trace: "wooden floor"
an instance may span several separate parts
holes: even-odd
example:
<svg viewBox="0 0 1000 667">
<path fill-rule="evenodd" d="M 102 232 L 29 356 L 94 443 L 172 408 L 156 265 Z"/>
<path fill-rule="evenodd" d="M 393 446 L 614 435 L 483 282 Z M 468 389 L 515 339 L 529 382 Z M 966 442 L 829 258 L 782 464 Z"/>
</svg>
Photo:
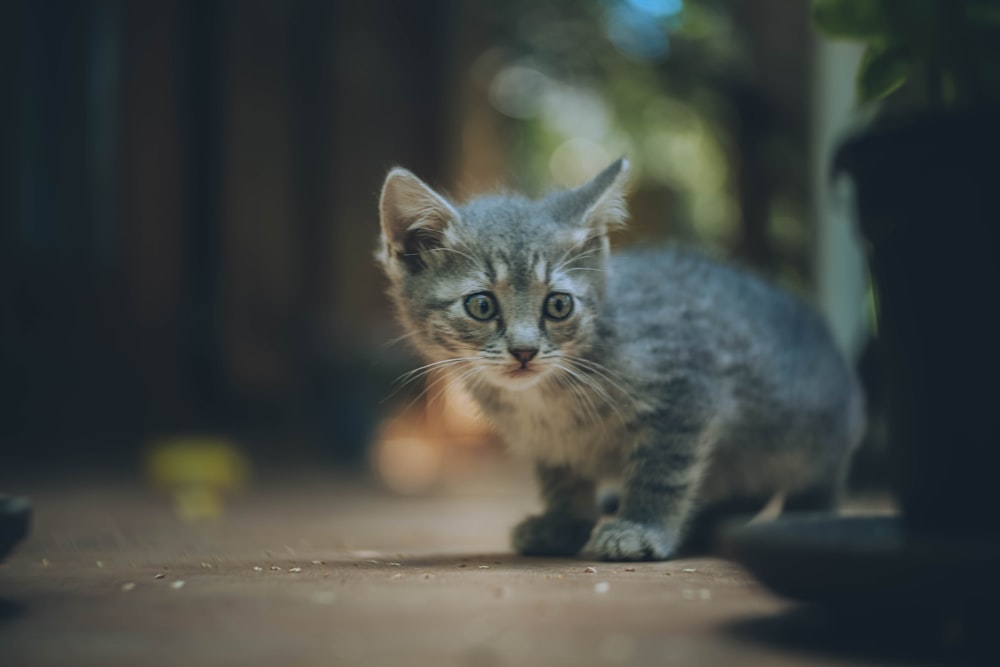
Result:
<svg viewBox="0 0 1000 667">
<path fill-rule="evenodd" d="M 37 511 L 32 536 L 0 568 L 0 665 L 129 665 L 263 665 L 547 666 L 568 665 L 816 665 L 917 664 L 917 657 L 854 646 L 826 629 L 813 613 L 771 596 L 736 565 L 715 559 L 629 564 L 593 563 L 570 559 L 524 559 L 507 552 L 509 527 L 537 504 L 524 475 L 504 468 L 495 475 L 425 498 L 394 496 L 367 484 L 321 474 L 279 476 L 258 482 L 246 495 L 228 501 L 224 518 L 203 524 L 180 521 L 167 500 L 133 480 L 86 478 L 44 482 L 4 481 L 0 491 L 30 495 Z"/>
</svg>

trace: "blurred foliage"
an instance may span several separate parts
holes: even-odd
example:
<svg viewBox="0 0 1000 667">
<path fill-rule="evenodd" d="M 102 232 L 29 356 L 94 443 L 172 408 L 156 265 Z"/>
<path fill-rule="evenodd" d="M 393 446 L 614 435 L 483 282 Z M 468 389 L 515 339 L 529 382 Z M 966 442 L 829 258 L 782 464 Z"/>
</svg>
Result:
<svg viewBox="0 0 1000 667">
<path fill-rule="evenodd" d="M 138 3 L 15 0 L 0 4 L 0 79 L 9 101 L 0 110 L 0 248 L 0 445 L 19 463 L 132 465 L 138 444 L 156 436 L 215 433 L 235 437 L 248 457 L 306 455 L 360 463 L 377 422 L 381 387 L 413 359 L 378 346 L 394 329 L 372 253 L 378 189 L 389 165 L 403 164 L 430 182 L 478 193 L 515 174 L 513 185 L 533 195 L 545 187 L 579 183 L 624 153 L 634 165 L 633 224 L 620 242 L 688 241 L 744 261 L 808 292 L 813 264 L 809 200 L 810 76 L 807 0 L 510 0 L 424 0 L 290 0 L 284 3 L 154 0 Z M 181 484 L 195 512 L 212 505 L 211 496 Z M 279 434 L 286 444 L 279 452 L 269 446 Z"/>
<path fill-rule="evenodd" d="M 1000 3 L 995 0 L 813 0 L 813 18 L 817 26 L 829 37 L 864 42 L 867 47 L 857 73 L 857 96 L 861 103 L 873 102 L 893 92 L 910 79 L 919 79 L 925 105 L 931 108 L 956 107 L 1000 99 Z"/>
<path fill-rule="evenodd" d="M 623 154 L 633 163 L 632 223 L 618 242 L 655 242 L 670 238 L 750 263 L 803 293 L 811 291 L 813 238 L 809 210 L 808 144 L 809 134 L 808 3 L 773 2 L 745 3 L 724 0 L 518 0 L 500 5 L 480 1 L 464 4 L 464 23 L 479 26 L 473 46 L 464 50 L 471 63 L 468 76 L 510 128 L 500 145 L 481 147 L 480 152 L 505 151 L 507 172 L 519 175 L 518 189 L 536 195 L 548 185 L 569 186 L 580 183 Z"/>
<path fill-rule="evenodd" d="M 628 156 L 642 184 L 668 189 L 673 195 L 673 214 L 681 228 L 690 227 L 697 238 L 713 245 L 732 243 L 737 232 L 738 216 L 729 164 L 731 147 L 729 106 L 718 84 L 740 68 L 741 41 L 724 3 L 671 0 L 604 0 L 572 3 L 556 0 L 523 0 L 498 6 L 477 3 L 478 19 L 492 25 L 500 37 L 479 57 L 475 66 L 487 81 L 492 106 L 521 126 L 523 140 L 515 146 L 514 171 L 522 175 L 521 187 L 537 194 L 538 184 L 576 185 L 621 154 Z"/>
</svg>

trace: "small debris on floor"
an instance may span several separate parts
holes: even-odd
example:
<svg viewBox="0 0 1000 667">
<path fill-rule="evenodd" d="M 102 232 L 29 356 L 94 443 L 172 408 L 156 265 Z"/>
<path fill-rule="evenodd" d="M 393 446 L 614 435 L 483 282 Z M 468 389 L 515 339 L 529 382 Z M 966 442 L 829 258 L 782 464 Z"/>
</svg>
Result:
<svg viewBox="0 0 1000 667">
<path fill-rule="evenodd" d="M 312 560 L 310 561 L 312 565 L 321 565 L 325 564 L 325 562 L 321 560 Z"/>
<path fill-rule="evenodd" d="M 373 564 L 378 564 L 379 562 L 378 560 L 374 559 L 368 559 L 367 562 Z"/>
<path fill-rule="evenodd" d="M 288 569 L 289 573 L 300 573 L 302 572 L 302 568 L 300 567 L 295 567 Z"/>
<path fill-rule="evenodd" d="M 166 575 L 162 573 L 156 573 L 153 578 L 157 580 L 159 580 L 164 579 Z"/>
<path fill-rule="evenodd" d="M 207 569 L 212 569 L 213 567 L 210 563 L 206 562 L 201 562 L 201 567 Z"/>
<path fill-rule="evenodd" d="M 413 500 L 388 494 L 375 482 L 317 479 L 312 496 L 280 476 L 229 506 L 222 524 L 180 524 L 144 486 L 126 477 L 120 498 L 104 490 L 82 493 L 74 486 L 64 494 L 54 483 L 35 493 L 46 512 L 35 539 L 0 566 L 0 596 L 15 600 L 27 610 L 0 622 L 0 666 L 43 662 L 92 664 L 157 662 L 149 643 L 159 645 L 170 664 L 198 663 L 198 655 L 232 655 L 243 662 L 306 664 L 318 660 L 369 667 L 401 663 L 446 667 L 539 667 L 560 662 L 625 667 L 656 663 L 790 666 L 809 661 L 849 662 L 855 652 L 839 650 L 837 635 L 818 637 L 828 629 L 821 613 L 806 613 L 766 591 L 738 565 L 708 557 L 662 562 L 605 562 L 578 557 L 525 559 L 508 552 L 507 525 L 535 506 L 526 493 L 531 470 L 496 456 L 504 474 L 516 475 L 514 491 L 476 470 L 473 487 L 452 497 L 451 477 L 430 497 Z M 832 649 L 832 656 L 811 651 L 813 647 L 756 637 L 754 619 L 783 619 L 788 614 L 793 626 Z M 891 662 L 895 654 L 884 629 L 876 628 L 878 643 L 858 657 Z M 345 536 L 353 532 L 358 543 L 388 547 L 374 555 L 356 558 Z M 903 645 L 899 657 L 938 658 Z M 956 597 L 977 581 L 951 582 Z M 282 545 L 294 541 L 303 552 L 291 558 Z M 53 552 L 49 569 L 41 566 L 44 551 Z M 748 619 L 749 634 L 731 634 Z M 938 633 L 927 632 L 928 644 L 939 645 Z M 192 590 L 177 582 L 194 576 Z M 454 569 L 479 570 L 482 574 L 454 573 Z M 253 564 L 268 547 L 273 555 Z"/>
<path fill-rule="evenodd" d="M 388 565 L 392 567 L 401 567 L 401 563 L 397 562 L 389 562 Z"/>
<path fill-rule="evenodd" d="M 336 594 L 331 591 L 317 591 L 312 593 L 310 597 L 311 601 L 317 604 L 329 605 L 334 603 L 336 599 Z"/>
</svg>

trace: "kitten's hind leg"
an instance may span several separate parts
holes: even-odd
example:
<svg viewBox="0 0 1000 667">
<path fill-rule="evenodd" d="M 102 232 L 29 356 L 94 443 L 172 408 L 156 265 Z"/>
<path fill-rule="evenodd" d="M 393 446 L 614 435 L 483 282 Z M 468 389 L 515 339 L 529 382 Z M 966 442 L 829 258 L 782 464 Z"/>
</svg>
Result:
<svg viewBox="0 0 1000 667">
<path fill-rule="evenodd" d="M 593 480 L 582 477 L 566 466 L 550 466 L 539 464 L 536 469 L 545 509 L 541 515 L 528 517 L 515 527 L 511 536 L 513 548 L 522 555 L 537 556 L 571 556 L 577 554 L 589 538 L 597 519 L 597 509 L 595 497 L 596 484 Z"/>
</svg>

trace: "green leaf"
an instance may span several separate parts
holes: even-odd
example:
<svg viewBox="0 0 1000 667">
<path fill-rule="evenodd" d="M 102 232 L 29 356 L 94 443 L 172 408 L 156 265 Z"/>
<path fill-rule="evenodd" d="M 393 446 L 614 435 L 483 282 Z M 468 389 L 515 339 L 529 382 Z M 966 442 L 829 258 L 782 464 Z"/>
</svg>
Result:
<svg viewBox="0 0 1000 667">
<path fill-rule="evenodd" d="M 814 24 L 829 37 L 864 41 L 890 37 L 893 33 L 893 27 L 890 15 L 886 10 L 884 0 L 812 0 L 812 16 Z"/>
<path fill-rule="evenodd" d="M 898 45 L 872 44 L 865 50 L 858 70 L 856 82 L 856 92 L 859 103 L 865 104 L 884 97 L 902 85 L 910 73 L 911 65 L 906 51 Z"/>
<path fill-rule="evenodd" d="M 894 3 L 891 14 L 898 19 L 904 21 L 909 27 L 932 24 L 940 20 L 943 15 L 947 13 L 947 5 L 954 3 L 962 0 L 904 0 Z"/>
<path fill-rule="evenodd" d="M 967 19 L 971 22 L 986 27 L 1000 27 L 1000 4 L 995 0 L 966 0 L 965 11 Z"/>
</svg>

